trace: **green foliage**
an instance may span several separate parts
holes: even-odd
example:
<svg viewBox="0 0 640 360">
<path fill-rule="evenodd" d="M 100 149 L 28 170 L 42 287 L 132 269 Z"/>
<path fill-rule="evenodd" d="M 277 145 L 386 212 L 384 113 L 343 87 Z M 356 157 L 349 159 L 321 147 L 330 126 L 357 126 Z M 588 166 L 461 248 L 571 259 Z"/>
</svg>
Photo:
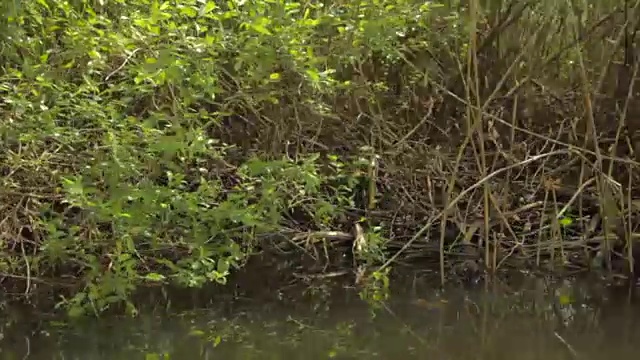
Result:
<svg viewBox="0 0 640 360">
<path fill-rule="evenodd" d="M 447 82 L 463 82 L 459 75 L 468 50 L 469 16 L 466 6 L 456 2 L 357 0 L 334 2 L 272 0 L 252 1 L 160 0 L 42 0 L 2 2 L 0 25 L 0 189 L 1 273 L 27 280 L 27 294 L 34 279 L 42 281 L 52 277 L 73 277 L 78 289 L 60 302 L 74 314 L 103 311 L 113 304 L 125 304 L 134 313 L 131 295 L 141 283 L 171 283 L 192 287 L 221 282 L 253 252 L 260 238 L 280 232 L 290 216 L 301 218 L 305 228 L 334 229 L 348 207 L 366 207 L 357 197 L 377 200 L 377 170 L 354 157 L 363 145 L 383 155 L 392 175 L 417 184 L 415 169 L 443 169 L 441 159 L 427 166 L 424 160 L 434 156 L 426 141 L 411 140 L 430 119 L 431 108 Z M 570 28 L 554 14 L 569 6 L 540 2 L 515 17 L 521 26 L 505 31 L 499 41 L 544 49 L 538 62 L 521 60 L 512 50 L 496 54 L 500 60 L 515 59 L 514 85 L 552 58 L 566 67 L 569 62 L 554 51 L 565 46 L 581 18 L 572 22 Z M 383 258 L 387 243 L 386 224 L 371 223 L 355 255 L 368 266 Z M 507 5 L 490 3 L 479 26 L 484 26 Z M 375 276 L 376 288 L 387 288 L 386 273 Z M 531 28 L 545 30 L 528 42 Z M 501 77 L 506 66 L 490 65 Z M 549 42 L 544 32 L 562 34 Z M 487 76 L 486 83 L 497 83 L 496 76 Z"/>
<path fill-rule="evenodd" d="M 330 225 L 343 207 L 353 205 L 352 194 L 358 178 L 338 156 L 273 159 L 220 141 L 220 135 L 260 107 L 280 104 L 293 84 L 306 90 L 306 100 L 338 90 L 344 85 L 332 77 L 338 64 L 357 56 L 355 47 L 339 42 L 340 49 L 327 47 L 325 33 L 335 27 L 343 37 L 347 28 L 357 28 L 352 44 L 374 40 L 366 34 L 382 29 L 389 38 L 405 23 L 380 23 L 383 14 L 379 5 L 366 4 L 359 14 L 347 5 L 325 9 L 321 4 L 274 1 L 244 3 L 201 1 L 165 2 L 142 0 L 133 2 L 53 1 L 24 2 L 12 7 L 2 26 L 13 30 L 12 35 L 2 39 L 0 89 L 2 100 L 0 129 L 2 170 L 3 226 L 14 234 L 25 234 L 24 227 L 29 228 L 28 239 L 3 241 L 8 253 L 1 264 L 6 273 L 26 272 L 28 277 L 72 275 L 81 279 L 84 289 L 61 302 L 74 314 L 103 311 L 112 304 L 125 302 L 131 312 L 136 310 L 128 299 L 139 284 L 172 282 L 191 287 L 213 282 L 223 283 L 231 270 L 241 265 L 260 235 L 278 232 L 284 211 L 301 207 L 319 226 Z M 329 60 L 327 50 L 337 51 L 345 57 Z M 388 40 L 369 45 L 379 48 L 392 45 Z M 367 21 L 357 19 L 362 10 L 371 16 Z"/>
</svg>

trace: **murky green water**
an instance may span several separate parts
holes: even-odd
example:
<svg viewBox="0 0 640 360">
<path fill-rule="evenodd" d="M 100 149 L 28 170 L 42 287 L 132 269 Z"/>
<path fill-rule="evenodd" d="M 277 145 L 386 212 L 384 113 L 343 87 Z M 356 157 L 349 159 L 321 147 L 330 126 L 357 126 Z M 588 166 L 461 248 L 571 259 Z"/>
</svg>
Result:
<svg viewBox="0 0 640 360">
<path fill-rule="evenodd" d="M 597 288 L 588 282 L 555 282 L 531 277 L 520 281 L 518 286 L 497 282 L 482 284 L 472 289 L 451 288 L 444 293 L 427 280 L 397 281 L 390 300 L 376 312 L 361 300 L 354 289 L 327 290 L 320 287 L 311 292 L 299 293 L 296 300 L 286 300 L 293 295 L 263 288 L 260 294 L 254 290 L 249 298 L 238 292 L 239 299 L 231 301 L 212 292 L 181 295 L 168 305 L 165 297 L 155 294 L 147 299 L 149 304 L 137 318 L 106 318 L 63 325 L 52 321 L 24 317 L 12 322 L 10 313 L 4 318 L 0 348 L 0 359 L 361 359 L 558 359 L 631 359 L 640 354 L 640 306 L 627 296 L 625 291 Z"/>
</svg>

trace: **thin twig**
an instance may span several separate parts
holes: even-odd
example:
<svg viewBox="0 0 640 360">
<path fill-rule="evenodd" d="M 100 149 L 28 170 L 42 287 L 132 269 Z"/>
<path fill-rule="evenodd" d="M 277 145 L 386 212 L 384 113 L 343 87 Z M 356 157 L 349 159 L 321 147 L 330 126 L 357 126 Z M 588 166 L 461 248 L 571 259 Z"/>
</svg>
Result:
<svg viewBox="0 0 640 360">
<path fill-rule="evenodd" d="M 106 81 L 108 80 L 118 72 L 122 70 L 130 60 L 141 48 L 136 48 L 131 52 L 119 67 L 106 76 L 104 80 Z"/>
<path fill-rule="evenodd" d="M 568 154 L 569 150 L 558 150 L 553 152 L 536 155 L 522 161 L 496 170 L 491 173 L 463 191 L 455 198 L 437 215 L 433 217 L 406 243 L 378 269 L 380 271 L 385 269 L 391 264 L 419 238 L 445 213 L 453 208 L 465 195 L 481 186 L 486 182 L 500 174 L 518 166 L 523 166 L 547 157 L 559 155 Z"/>
</svg>

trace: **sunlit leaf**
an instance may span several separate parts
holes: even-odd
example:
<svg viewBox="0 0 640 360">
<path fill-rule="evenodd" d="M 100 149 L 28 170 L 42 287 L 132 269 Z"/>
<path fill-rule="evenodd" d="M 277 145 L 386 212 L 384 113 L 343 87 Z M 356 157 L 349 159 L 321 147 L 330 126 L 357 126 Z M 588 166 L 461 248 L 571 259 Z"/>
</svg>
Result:
<svg viewBox="0 0 640 360">
<path fill-rule="evenodd" d="M 558 297 L 558 302 L 562 305 L 568 305 L 572 303 L 572 300 L 570 296 L 566 294 L 563 294 Z"/>
<path fill-rule="evenodd" d="M 201 7 L 200 14 L 201 16 L 209 13 L 218 7 L 217 6 L 215 2 L 216 1 L 207 1 L 205 5 Z"/>
<path fill-rule="evenodd" d="M 213 339 L 212 343 L 214 347 L 217 347 L 222 341 L 222 337 L 219 335 L 218 335 Z"/>
<path fill-rule="evenodd" d="M 272 35 L 271 31 L 270 31 L 264 26 L 260 24 L 251 24 L 250 27 L 257 32 L 264 35 Z"/>
<path fill-rule="evenodd" d="M 573 222 L 574 221 L 570 218 L 568 217 L 564 217 L 560 219 L 559 220 L 560 225 L 564 226 L 568 226 L 572 224 Z"/>
</svg>

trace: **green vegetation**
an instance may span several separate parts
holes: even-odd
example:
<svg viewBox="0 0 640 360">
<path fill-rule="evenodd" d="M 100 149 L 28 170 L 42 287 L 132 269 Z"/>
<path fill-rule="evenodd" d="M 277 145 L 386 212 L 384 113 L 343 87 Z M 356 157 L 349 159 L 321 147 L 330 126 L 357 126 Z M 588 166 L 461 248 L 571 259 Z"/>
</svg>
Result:
<svg viewBox="0 0 640 360">
<path fill-rule="evenodd" d="M 267 249 L 302 248 L 320 261 L 330 261 L 329 249 L 352 254 L 359 278 L 373 278 L 372 298 L 384 299 L 378 288 L 388 286 L 387 271 L 394 261 L 433 257 L 440 263 L 442 282 L 460 243 L 482 249 L 481 262 L 490 270 L 514 263 L 518 266 L 564 266 L 579 258 L 584 266 L 595 244 L 602 259 L 623 248 L 632 254 L 634 189 L 632 185 L 638 163 L 633 159 L 635 123 L 626 123 L 640 108 L 631 101 L 638 64 L 624 59 L 640 17 L 637 3 L 492 0 L 479 3 L 368 0 L 329 2 L 271 0 L 255 1 L 60 0 L 4 1 L 0 26 L 0 190 L 1 276 L 27 296 L 38 283 L 58 283 L 69 288 L 61 302 L 74 314 L 103 311 L 117 303 L 136 311 L 130 295 L 143 283 L 170 283 L 191 287 L 223 282 L 255 252 Z"/>
</svg>

